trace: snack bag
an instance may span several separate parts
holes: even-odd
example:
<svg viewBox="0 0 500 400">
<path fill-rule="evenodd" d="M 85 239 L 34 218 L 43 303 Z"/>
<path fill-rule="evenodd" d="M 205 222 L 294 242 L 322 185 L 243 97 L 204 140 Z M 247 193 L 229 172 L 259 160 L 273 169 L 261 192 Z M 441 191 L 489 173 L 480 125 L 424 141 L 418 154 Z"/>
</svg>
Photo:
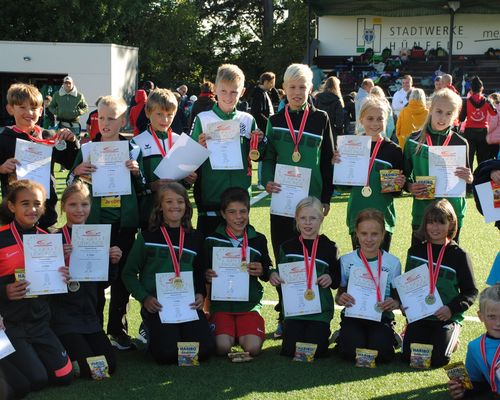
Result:
<svg viewBox="0 0 500 400">
<path fill-rule="evenodd" d="M 228 352 L 228 357 L 231 361 L 232 362 L 237 363 L 248 362 L 254 359 L 250 356 L 249 352 L 230 352 L 229 354 Z"/>
<path fill-rule="evenodd" d="M 375 368 L 376 366 L 376 358 L 378 355 L 378 351 L 376 350 L 360 348 L 356 348 L 356 367 L 371 368 Z"/>
<path fill-rule="evenodd" d="M 395 178 L 400 175 L 401 171 L 397 169 L 388 169 L 384 170 L 380 170 L 381 193 L 386 193 L 397 192 L 401 191 L 402 187 L 395 183 Z"/>
<path fill-rule="evenodd" d="M 455 380 L 461 383 L 465 390 L 469 390 L 473 389 L 473 386 L 463 362 L 456 362 L 443 367 L 447 374 L 450 380 Z"/>
<path fill-rule="evenodd" d="M 178 352 L 178 366 L 199 366 L 198 354 L 199 350 L 199 342 L 177 342 Z"/>
<path fill-rule="evenodd" d="M 15 272 L 15 278 L 16 282 L 25 280 L 25 270 L 23 269 L 16 269 Z M 27 289 L 27 294 L 23 297 L 26 298 L 35 298 L 39 296 L 35 295 L 30 295 L 28 294 L 30 289 L 29 290 L 29 286 Z"/>
<path fill-rule="evenodd" d="M 500 208 L 500 184 L 497 184 L 492 181 L 491 180 L 491 184 L 493 193 L 493 198 L 494 208 Z"/>
<path fill-rule="evenodd" d="M 410 346 L 411 351 L 410 360 L 410 367 L 421 369 L 426 369 L 430 368 L 431 364 L 431 360 L 433 345 L 416 343 L 411 343 Z"/>
<path fill-rule="evenodd" d="M 102 356 L 89 357 L 86 359 L 90 369 L 92 379 L 97 380 L 101 380 L 105 378 L 110 378 L 108 364 L 105 356 L 101 355 Z"/>
<path fill-rule="evenodd" d="M 416 178 L 415 182 L 421 184 L 426 184 L 427 186 L 427 191 L 424 195 L 415 196 L 415 199 L 420 200 L 425 200 L 434 199 L 435 197 L 436 178 L 433 176 L 416 176 Z"/>
<path fill-rule="evenodd" d="M 313 362 L 315 353 L 317 348 L 317 344 L 305 343 L 301 342 L 297 342 L 296 345 L 296 349 L 293 361 L 308 362 Z"/>
</svg>

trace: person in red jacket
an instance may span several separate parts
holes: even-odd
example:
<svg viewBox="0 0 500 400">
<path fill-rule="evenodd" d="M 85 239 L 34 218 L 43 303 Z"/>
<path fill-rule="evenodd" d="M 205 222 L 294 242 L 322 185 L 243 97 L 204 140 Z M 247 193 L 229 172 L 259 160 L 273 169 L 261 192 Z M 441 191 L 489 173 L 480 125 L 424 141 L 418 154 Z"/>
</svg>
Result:
<svg viewBox="0 0 500 400">
<path fill-rule="evenodd" d="M 130 123 L 133 127 L 133 135 L 136 136 L 141 133 L 136 123 L 138 117 L 145 105 L 147 100 L 147 94 L 145 90 L 140 89 L 135 92 L 135 100 L 136 104 L 130 109 L 129 115 L 129 119 Z"/>
<path fill-rule="evenodd" d="M 497 111 L 488 99 L 482 94 L 483 90 L 483 84 L 479 77 L 476 76 L 471 79 L 471 91 L 470 95 L 464 102 L 459 119 L 465 122 L 465 128 L 464 135 L 468 142 L 469 146 L 469 162 L 472 167 L 473 163 L 476 154 L 478 164 L 486 160 L 490 157 L 491 150 L 486 138 L 488 131 L 488 115 L 496 115 Z"/>
</svg>

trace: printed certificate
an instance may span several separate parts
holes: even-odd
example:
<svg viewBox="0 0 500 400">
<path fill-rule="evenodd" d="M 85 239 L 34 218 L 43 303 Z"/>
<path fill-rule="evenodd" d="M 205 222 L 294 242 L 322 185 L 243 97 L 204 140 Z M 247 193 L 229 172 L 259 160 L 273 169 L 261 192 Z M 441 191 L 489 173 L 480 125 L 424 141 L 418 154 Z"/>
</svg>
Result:
<svg viewBox="0 0 500 400">
<path fill-rule="evenodd" d="M 27 179 L 35 181 L 44 186 L 48 198 L 50 198 L 51 163 L 52 152 L 53 150 L 52 146 L 32 142 L 17 138 L 14 157 L 21 163 L 16 166 L 16 173 L 17 179 Z"/>
<path fill-rule="evenodd" d="M 242 269 L 241 248 L 221 247 L 214 247 L 213 252 L 212 269 L 217 273 L 217 277 L 212 279 L 212 287 L 211 300 L 216 301 L 248 301 L 249 297 L 249 275 L 246 267 Z"/>
<path fill-rule="evenodd" d="M 492 182 L 487 182 L 474 186 L 479 199 L 482 209 L 484 218 L 486 223 L 493 222 L 500 220 L 500 208 L 495 207 L 495 196 L 492 184 Z"/>
<path fill-rule="evenodd" d="M 4 330 L 0 330 L 0 359 L 2 359 L 15 352 L 15 349 L 11 343 Z"/>
<path fill-rule="evenodd" d="M 432 146 L 427 149 L 429 149 L 429 175 L 436 177 L 435 197 L 464 197 L 466 189 L 466 182 L 455 175 L 455 171 L 457 167 L 466 167 L 466 146 Z"/>
<path fill-rule="evenodd" d="M 125 164 L 130 158 L 128 141 L 113 141 L 111 142 L 91 142 L 90 155 L 91 163 L 97 167 L 96 171 L 92 173 L 92 188 L 93 196 L 98 197 L 124 195 L 131 195 L 131 185 L 130 172 Z"/>
<path fill-rule="evenodd" d="M 180 272 L 180 277 L 182 280 L 182 287 L 176 287 L 171 283 L 175 277 L 175 272 L 170 273 L 156 273 L 156 282 L 157 300 L 162 305 L 162 309 L 159 313 L 160 317 L 162 323 L 167 323 L 174 324 L 192 321 L 199 319 L 197 311 L 189 306 L 195 302 L 193 276 L 193 272 Z"/>
<path fill-rule="evenodd" d="M 294 217 L 295 213 L 295 209 L 298 202 L 308 196 L 311 177 L 311 169 L 295 166 L 280 164 L 276 164 L 274 181 L 281 185 L 281 191 L 278 193 L 272 193 L 270 209 L 270 213 L 272 214 L 290 217 Z"/>
<path fill-rule="evenodd" d="M 213 170 L 239 170 L 243 169 L 243 164 L 240 140 L 240 122 L 237 118 L 232 120 L 214 122 L 207 125 L 206 138 L 207 147 L 210 152 L 210 163 Z"/>
<path fill-rule="evenodd" d="M 333 184 L 349 186 L 365 186 L 367 181 L 370 158 L 371 140 L 370 136 L 346 135 L 338 136 L 337 141 L 338 150 L 340 154 L 341 162 L 333 165 Z"/>
</svg>

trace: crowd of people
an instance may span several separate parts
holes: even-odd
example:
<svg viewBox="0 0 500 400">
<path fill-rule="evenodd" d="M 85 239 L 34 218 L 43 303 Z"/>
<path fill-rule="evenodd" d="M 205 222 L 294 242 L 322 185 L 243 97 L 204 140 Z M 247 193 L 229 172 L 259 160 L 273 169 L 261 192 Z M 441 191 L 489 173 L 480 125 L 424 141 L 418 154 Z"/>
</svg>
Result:
<svg viewBox="0 0 500 400">
<path fill-rule="evenodd" d="M 274 336 L 282 338 L 281 355 L 294 358 L 300 343 L 314 344 L 313 357 L 327 357 L 331 342 L 342 359 L 355 361 L 359 348 L 374 351 L 376 363 L 392 362 L 400 345 L 402 362 L 410 363 L 413 344 L 433 345 L 430 366 L 446 366 L 457 345 L 464 314 L 478 297 L 470 256 L 458 244 L 466 210 L 466 196 L 429 199 L 429 186 L 416 178 L 429 175 L 429 149 L 433 146 L 462 146 L 468 149 L 469 160 L 454 173 L 473 190 L 475 183 L 491 181 L 500 186 L 498 94 L 485 99 L 480 78 L 473 78 L 470 96 L 462 101 L 445 74 L 436 84 L 436 90 L 428 99 L 407 75 L 391 103 L 371 79 L 364 79 L 356 95 L 342 96 L 339 78 L 329 76 L 319 93 L 312 93 L 313 71 L 304 64 L 291 64 L 284 73 L 282 98 L 274 97 L 276 74 L 264 72 L 252 95 L 250 114 L 240 100 L 245 90 L 245 75 L 235 64 L 220 65 L 214 83 L 203 81 L 198 99 L 188 99 L 185 85 L 173 91 L 145 82 L 137 92 L 128 116 L 135 134 L 131 140 L 121 134 L 129 107 L 123 99 L 107 95 L 98 98 L 96 115 L 89 118 L 88 128 L 97 120 L 97 128 L 90 132 L 91 143 L 127 141 L 129 156 L 125 163 L 132 193 L 119 196 L 94 196 L 91 179 L 97 168 L 89 158 L 89 144 L 80 144 L 75 127 L 87 107 L 69 76 L 47 106 L 61 124 L 56 137 L 49 137 L 37 124 L 44 108 L 44 99 L 36 87 L 20 83 L 12 85 L 7 92 L 8 110 L 16 122 L 0 134 L 0 177 L 2 196 L 0 247 L 0 325 L 16 351 L 0 360 L 0 396 L 18 398 L 49 385 L 69 385 L 75 375 L 86 379 L 96 375 L 95 356 L 111 375 L 118 368 L 114 350 L 131 350 L 135 345 L 128 333 L 127 312 L 130 294 L 141 303 L 141 337 L 153 359 L 160 364 L 178 363 L 178 342 L 196 342 L 200 362 L 214 355 L 226 355 L 238 344 L 249 358 L 260 355 L 265 337 L 265 322 L 261 314 L 264 286 L 268 281 L 278 292 L 279 327 Z M 448 387 L 452 398 L 471 396 L 480 391 L 497 390 L 498 379 L 493 372 L 500 352 L 500 277 L 500 252 L 493 266 L 488 288 L 480 296 L 480 315 L 488 334 L 468 344 L 466 367 L 475 389 L 466 388 L 461 381 L 451 380 Z M 367 185 L 350 187 L 346 223 L 353 250 L 342 255 L 334 241 L 320 232 L 334 193 L 333 172 L 344 156 L 337 146 L 338 137 L 354 133 L 370 137 L 370 160 Z M 238 122 L 241 168 L 216 169 L 209 159 L 179 182 L 157 177 L 155 170 L 184 132 L 205 148 L 214 125 L 233 120 Z M 43 296 L 29 296 L 29 283 L 21 276 L 25 268 L 23 236 L 61 232 L 67 264 L 60 268 L 61 280 L 67 284 L 67 293 Z M 270 238 L 260 233 L 262 220 L 250 225 L 252 162 L 259 162 L 259 184 L 269 194 L 281 193 L 283 186 L 274 176 L 278 166 L 298 167 L 311 174 L 307 196 L 294 204 L 289 216 L 270 214 Z M 74 227 L 80 224 L 110 224 L 109 282 L 80 282 L 71 279 L 69 268 Z M 433 304 L 438 296 L 442 304 L 432 315 L 407 324 L 402 338 L 395 330 L 394 311 L 403 307 L 394 282 L 401 274 L 423 266 L 429 275 L 429 295 L 419 301 Z M 17 179 L 15 149 L 20 140 L 52 146 L 50 192 L 38 181 Z M 189 322 L 164 323 L 160 314 L 164 308 L 158 296 L 158 274 L 169 273 L 172 285 L 192 291 L 195 317 Z M 208 299 L 215 283 L 232 286 L 232 278 L 219 272 L 218 248 L 237 249 L 237 263 L 248 277 L 248 296 L 244 299 Z M 390 252 L 392 235 L 397 222 L 394 201 L 404 190 L 412 195 L 412 235 L 404 270 L 401 261 Z M 348 310 L 363 300 L 350 293 L 349 284 L 355 270 L 364 270 L 377 295 L 373 300 L 379 320 L 349 316 Z M 284 307 L 291 301 L 283 287 L 288 281 L 285 266 L 295 262 L 305 277 L 305 291 L 298 302 L 312 305 L 318 299 L 316 310 L 292 315 Z M 66 221 L 63 227 L 56 209 L 58 197 L 55 189 L 54 162 L 68 169 L 67 185 L 59 202 Z M 387 193 L 381 185 L 382 170 L 396 170 L 393 178 L 395 190 Z M 331 331 L 335 303 L 343 308 L 340 326 Z M 104 330 L 105 287 L 111 286 L 107 326 Z M 197 213 L 196 230 L 193 226 L 193 207 L 187 191 L 192 189 Z M 480 163 L 476 172 L 472 173 L 473 156 Z M 69 102 L 74 114 L 66 114 Z"/>
</svg>

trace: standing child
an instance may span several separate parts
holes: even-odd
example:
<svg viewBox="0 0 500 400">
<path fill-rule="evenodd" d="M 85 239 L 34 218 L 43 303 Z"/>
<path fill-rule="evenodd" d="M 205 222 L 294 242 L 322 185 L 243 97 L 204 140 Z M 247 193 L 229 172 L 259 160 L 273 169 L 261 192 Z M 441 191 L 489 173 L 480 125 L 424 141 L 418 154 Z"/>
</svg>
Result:
<svg viewBox="0 0 500 400">
<path fill-rule="evenodd" d="M 433 344 L 431 365 L 437 367 L 445 365 L 449 362 L 452 353 L 457 347 L 463 315 L 475 301 L 478 291 L 475 285 L 472 265 L 469 255 L 453 240 L 457 231 L 458 220 L 454 210 L 448 199 L 441 199 L 433 202 L 426 208 L 418 234 L 418 238 L 425 241 L 412 246 L 408 251 L 406 266 L 406 272 L 423 264 L 428 264 L 430 283 L 428 301 L 433 301 L 434 291 L 438 292 L 444 305 L 431 316 L 408 324 L 404 336 L 402 356 L 403 361 L 410 362 L 410 347 L 411 343 Z"/>
<path fill-rule="evenodd" d="M 142 160 L 139 147 L 130 141 L 129 146 L 130 153 L 126 165 L 130 172 L 129 176 L 123 178 L 131 180 L 131 195 L 103 197 L 92 197 L 90 214 L 87 221 L 90 224 L 112 224 L 111 245 L 119 247 L 123 253 L 118 266 L 120 272 L 116 275 L 119 277 L 126 261 L 128 253 L 135 239 L 135 235 L 139 224 L 139 207 L 136 193 L 144 191 L 144 179 L 142 175 Z M 129 294 L 121 279 L 117 278 L 111 284 L 111 294 L 107 332 L 111 339 L 111 343 L 119 350 L 126 350 L 133 347 L 128 331 L 126 316 L 129 298 Z M 123 99 L 110 96 L 103 96 L 98 104 L 99 126 L 100 131 L 92 142 L 102 142 L 127 141 L 126 137 L 120 135 L 120 129 L 124 127 L 126 123 L 125 114 L 128 107 Z M 88 180 L 88 176 L 97 169 L 82 154 L 90 154 L 90 143 L 86 143 L 78 154 L 73 168 L 68 177 L 68 183 L 72 183 L 77 178 L 81 177 Z M 105 303 L 104 290 L 99 292 L 98 313 L 102 322 Z"/>
<path fill-rule="evenodd" d="M 378 351 L 377 362 L 390 362 L 394 357 L 394 347 L 395 343 L 394 328 L 395 324 L 393 311 L 401 305 L 397 299 L 397 295 L 392 285 L 393 280 L 401 274 L 401 265 L 399 259 L 380 248 L 384 240 L 385 230 L 384 216 L 379 210 L 367 209 L 359 213 L 355 222 L 355 233 L 360 245 L 359 249 L 340 257 L 341 271 L 340 287 L 336 295 L 336 303 L 341 306 L 349 307 L 362 299 L 357 299 L 347 292 L 350 274 L 353 267 L 359 267 L 367 271 L 377 289 L 377 305 L 382 313 L 381 322 L 359 318 L 347 317 L 344 309 L 341 316 L 341 327 L 338 340 L 338 349 L 341 356 L 349 360 L 355 360 L 356 348 L 366 348 Z M 382 272 L 388 273 L 386 287 L 381 287 L 380 277 Z"/>
<path fill-rule="evenodd" d="M 404 173 L 407 179 L 406 189 L 414 196 L 422 196 L 428 193 L 428 185 L 424 183 L 416 183 L 416 177 L 429 175 L 429 147 L 436 146 L 467 146 L 467 141 L 452 130 L 454 120 L 457 118 L 462 102 L 460 96 L 446 88 L 436 92 L 432 99 L 428 117 L 421 130 L 412 134 L 407 141 L 403 152 L 404 166 Z M 422 222 L 424 211 L 433 200 L 414 199 L 412 209 L 412 244 L 417 244 L 415 233 Z M 465 197 L 448 198 L 454 209 L 458 219 L 458 223 L 455 241 L 458 243 L 460 229 L 462 225 L 466 209 Z M 473 177 L 467 161 L 465 167 L 457 167 L 455 175 L 464 180 L 469 184 L 472 183 Z"/>
<path fill-rule="evenodd" d="M 319 294 L 321 305 L 321 313 L 290 317 L 284 318 L 284 330 L 281 354 L 285 356 L 294 357 L 297 342 L 303 342 L 317 345 L 315 357 L 326 356 L 329 344 L 328 340 L 330 335 L 330 323 L 333 317 L 334 305 L 331 289 L 336 289 L 339 283 L 340 275 L 339 253 L 336 244 L 320 232 L 321 226 L 324 219 L 322 203 L 316 197 L 307 197 L 299 202 L 296 208 L 295 215 L 296 226 L 300 236 L 288 240 L 281 245 L 277 264 L 298 261 L 304 261 L 306 269 L 306 278 L 312 280 L 313 268 L 316 270 L 317 280 L 314 284 L 319 286 Z M 273 271 L 269 280 L 274 287 L 282 283 L 278 272 Z"/>
<path fill-rule="evenodd" d="M 2 364 L 7 363 L 15 367 L 19 373 L 15 382 L 16 386 L 28 388 L 33 391 L 40 390 L 48 384 L 69 385 L 74 377 L 71 362 L 63 346 L 49 326 L 50 312 L 48 296 L 26 297 L 29 282 L 16 279 L 17 270 L 24 270 L 24 249 L 22 239 L 24 234 L 42 234 L 46 233 L 36 226 L 44 211 L 45 191 L 43 186 L 33 181 L 20 180 L 13 183 L 3 202 L 3 210 L 9 223 L 0 228 L 0 311 L 5 327 L 5 331 L 16 351 L 2 360 Z M 61 267 L 62 279 L 68 280 L 68 267 Z"/>
<path fill-rule="evenodd" d="M 214 232 L 223 219 L 220 214 L 221 206 L 221 195 L 227 188 L 237 186 L 249 191 L 251 187 L 251 163 L 249 158 L 251 139 L 258 135 L 259 142 L 258 151 L 262 155 L 265 143 L 262 139 L 263 133 L 256 130 L 256 122 L 251 114 L 236 110 L 239 99 L 245 91 L 244 85 L 245 77 L 240 68 L 231 64 L 223 64 L 218 69 L 215 84 L 215 93 L 217 97 L 217 103 L 213 106 L 212 110 L 199 113 L 195 119 L 192 134 L 193 139 L 206 147 L 206 133 L 210 123 L 232 120 L 238 120 L 240 128 L 240 145 L 243 168 L 238 170 L 215 170 L 211 168 L 210 160 L 206 160 L 198 170 L 198 178 L 194 187 L 194 195 L 198 213 L 197 229 L 205 236 Z"/>
<path fill-rule="evenodd" d="M 359 120 L 364 129 L 364 134 L 371 137 L 371 156 L 368 174 L 369 180 L 367 185 L 371 190 L 367 192 L 360 186 L 351 188 L 347 209 L 347 223 L 352 241 L 353 251 L 359 246 L 355 229 L 355 225 L 359 212 L 368 208 L 373 208 L 382 212 L 384 216 L 385 228 L 385 236 L 381 246 L 384 250 L 389 251 L 390 245 L 396 222 L 396 214 L 394 204 L 394 196 L 399 194 L 405 182 L 405 177 L 402 173 L 403 157 L 399 146 L 383 136 L 389 109 L 389 104 L 370 95 L 365 100 L 360 110 Z M 399 187 L 399 191 L 382 193 L 381 170 L 399 170 L 393 181 Z M 337 150 L 334 154 L 334 162 L 338 162 L 342 156 Z"/>
<path fill-rule="evenodd" d="M 124 283 L 131 293 L 142 305 L 141 315 L 149 334 L 149 350 L 156 362 L 161 364 L 177 362 L 177 343 L 182 341 L 199 342 L 199 360 L 205 360 L 213 353 L 214 345 L 208 324 L 202 309 L 206 292 L 203 270 L 199 260 L 202 244 L 202 236 L 192 228 L 191 221 L 193 210 L 186 189 L 178 183 L 172 182 L 164 185 L 158 191 L 148 230 L 142 230 L 137 237 L 122 275 Z M 181 272 L 188 272 L 193 274 L 195 301 L 191 306 L 198 313 L 198 320 L 181 323 L 162 323 L 159 314 L 163 307 L 156 297 L 156 273 L 174 273 L 179 277 Z"/>
<path fill-rule="evenodd" d="M 87 357 L 103 356 L 107 359 L 108 373 L 112 374 L 116 368 L 116 360 L 112 346 L 102 327 L 97 311 L 98 300 L 103 282 L 85 282 L 71 281 L 68 285 L 68 293 L 51 296 L 50 303 L 52 314 L 51 327 L 66 349 L 70 358 L 79 370 L 81 377 L 91 378 L 91 372 L 87 361 Z M 66 213 L 67 224 L 59 232 L 63 233 L 63 240 L 67 264 L 71 253 L 72 226 L 79 224 L 85 224 L 90 213 L 91 199 L 89 188 L 82 181 L 77 181 L 66 188 L 61 198 L 61 210 Z M 110 250 L 110 280 L 114 272 L 118 269 L 117 265 L 123 252 L 116 246 L 112 246 Z"/>
<path fill-rule="evenodd" d="M 210 321 L 215 327 L 215 335 L 217 355 L 225 355 L 231 351 L 231 347 L 237 343 L 247 352 L 254 356 L 259 354 L 265 337 L 265 322 L 259 312 L 262 306 L 263 288 L 258 279 L 266 282 L 269 278 L 269 269 L 271 262 L 268 254 L 266 238 L 249 224 L 250 199 L 246 189 L 235 187 L 224 190 L 221 196 L 221 214 L 225 222 L 221 223 L 213 234 L 207 237 L 204 244 L 204 259 L 207 281 L 211 283 L 216 279 L 220 279 L 213 269 L 213 247 L 241 248 L 242 264 L 246 264 L 249 277 L 249 292 L 248 301 L 211 301 L 210 308 Z"/>
</svg>

